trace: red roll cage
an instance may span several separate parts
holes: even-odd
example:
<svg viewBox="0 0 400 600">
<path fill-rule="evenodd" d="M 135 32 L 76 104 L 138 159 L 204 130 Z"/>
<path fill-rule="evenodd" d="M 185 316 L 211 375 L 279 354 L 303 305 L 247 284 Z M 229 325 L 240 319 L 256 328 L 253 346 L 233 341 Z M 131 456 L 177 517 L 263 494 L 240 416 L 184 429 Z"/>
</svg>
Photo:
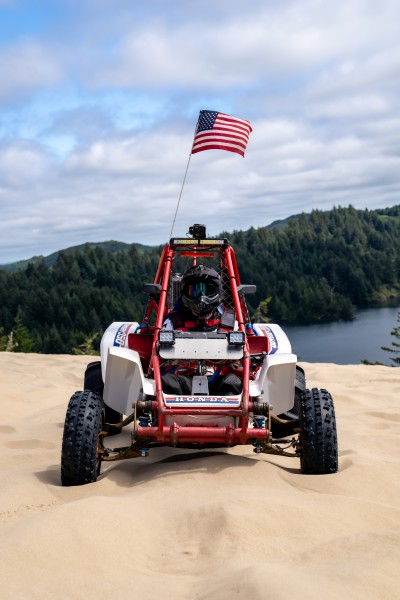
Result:
<svg viewBox="0 0 400 600">
<path fill-rule="evenodd" d="M 156 400 L 151 402 L 151 409 L 158 413 L 157 425 L 150 427 L 137 426 L 136 434 L 138 439 L 145 438 L 151 441 L 174 445 L 185 443 L 214 443 L 228 446 L 247 443 L 257 439 L 266 442 L 271 434 L 267 428 L 258 429 L 248 428 L 249 412 L 254 409 L 249 397 L 250 365 L 250 354 L 268 353 L 269 347 L 268 338 L 249 335 L 246 326 L 251 323 L 242 288 L 235 253 L 227 239 L 189 238 L 172 238 L 163 250 L 151 290 L 142 325 L 143 333 L 130 334 L 128 342 L 130 348 L 138 351 L 145 369 L 150 377 L 154 378 L 156 386 Z M 172 306 L 168 306 L 168 297 L 173 261 L 177 255 L 191 258 L 194 265 L 199 258 L 218 260 L 224 291 L 223 303 L 234 310 L 239 330 L 244 333 L 245 341 L 242 363 L 242 376 L 243 384 L 241 405 L 237 408 L 221 407 L 175 407 L 166 406 L 162 390 L 162 382 L 158 352 L 158 334 L 165 318 Z M 165 415 L 207 415 L 237 417 L 239 426 L 215 427 L 180 427 L 175 423 L 169 426 L 165 424 Z"/>
</svg>

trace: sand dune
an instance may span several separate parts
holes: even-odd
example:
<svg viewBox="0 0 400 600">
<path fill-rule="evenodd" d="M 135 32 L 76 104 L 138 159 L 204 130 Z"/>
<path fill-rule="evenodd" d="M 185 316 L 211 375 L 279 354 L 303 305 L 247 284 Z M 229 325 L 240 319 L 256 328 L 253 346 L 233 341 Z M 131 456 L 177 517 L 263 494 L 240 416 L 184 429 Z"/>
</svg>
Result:
<svg viewBox="0 0 400 600">
<path fill-rule="evenodd" d="M 335 399 L 338 426 L 340 469 L 334 476 L 301 476 L 297 459 L 255 455 L 249 446 L 223 451 L 153 450 L 148 458 L 125 461 L 106 466 L 97 484 L 64 489 L 60 484 L 60 447 L 66 407 L 71 393 L 80 388 L 87 357 L 28 355 L 0 353 L 1 392 L 0 449 L 1 486 L 0 491 L 0 561 L 1 599 L 6 600 L 106 598 L 169 599 L 287 599 L 291 595 L 311 599 L 394 599 L 400 597 L 400 368 L 304 364 L 309 387 L 328 387 Z"/>
</svg>

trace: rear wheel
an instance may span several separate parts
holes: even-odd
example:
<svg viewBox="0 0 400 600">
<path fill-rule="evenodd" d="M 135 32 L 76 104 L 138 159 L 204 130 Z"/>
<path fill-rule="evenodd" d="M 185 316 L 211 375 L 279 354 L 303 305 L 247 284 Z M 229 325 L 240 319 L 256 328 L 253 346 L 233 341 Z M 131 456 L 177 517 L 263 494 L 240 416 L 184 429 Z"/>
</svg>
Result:
<svg viewBox="0 0 400 600">
<path fill-rule="evenodd" d="M 294 405 L 292 409 L 286 413 L 294 419 L 298 419 L 299 411 L 299 407 L 300 399 L 302 394 L 306 389 L 306 380 L 304 370 L 300 366 L 296 365 L 295 383 L 294 396 Z"/>
<path fill-rule="evenodd" d="M 100 395 L 94 392 L 86 391 L 80 391 L 71 396 L 66 415 L 62 445 L 61 466 L 61 478 L 63 486 L 75 486 L 95 482 L 100 471 L 101 461 L 101 439 L 99 435 L 101 430 L 103 415 L 103 401 Z"/>
<path fill-rule="evenodd" d="M 101 369 L 101 361 L 94 361 L 96 362 L 89 363 L 86 369 L 84 377 L 84 389 L 95 392 L 103 398 L 104 386 Z M 113 424 L 117 424 L 121 422 L 123 418 L 123 415 L 105 404 L 104 405 L 104 417 L 105 423 L 104 430 L 107 431 L 108 436 L 116 435 L 122 431 L 119 427 L 112 427 Z"/>
<path fill-rule="evenodd" d="M 300 397 L 299 408 L 300 431 L 299 438 L 299 450 L 302 474 L 324 474 L 335 473 L 338 469 L 338 453 L 336 423 L 333 400 L 328 390 L 314 388 L 310 390 L 305 390 Z"/>
</svg>

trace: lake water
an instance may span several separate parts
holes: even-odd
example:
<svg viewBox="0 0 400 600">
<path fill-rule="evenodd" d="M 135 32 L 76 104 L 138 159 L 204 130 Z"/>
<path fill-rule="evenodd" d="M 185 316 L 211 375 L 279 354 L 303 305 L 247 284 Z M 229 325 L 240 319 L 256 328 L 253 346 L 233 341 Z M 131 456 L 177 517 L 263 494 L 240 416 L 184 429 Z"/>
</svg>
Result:
<svg viewBox="0 0 400 600">
<path fill-rule="evenodd" d="M 359 364 L 362 359 L 367 359 L 372 362 L 377 361 L 387 364 L 391 364 L 390 358 L 391 354 L 382 350 L 380 346 L 391 346 L 391 341 L 399 341 L 389 334 L 394 327 L 398 327 L 397 317 L 399 310 L 399 306 L 393 307 L 373 308 L 360 310 L 354 320 L 347 322 L 341 321 L 323 324 L 303 325 L 282 325 L 292 344 L 292 351 L 297 354 L 299 361 L 312 362 L 330 362 L 338 364 Z"/>
</svg>

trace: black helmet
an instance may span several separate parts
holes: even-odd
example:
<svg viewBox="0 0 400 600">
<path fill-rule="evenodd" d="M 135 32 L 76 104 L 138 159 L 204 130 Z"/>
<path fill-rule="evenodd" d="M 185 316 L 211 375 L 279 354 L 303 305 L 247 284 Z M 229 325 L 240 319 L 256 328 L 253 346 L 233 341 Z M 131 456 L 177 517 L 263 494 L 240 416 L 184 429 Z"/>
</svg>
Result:
<svg viewBox="0 0 400 600">
<path fill-rule="evenodd" d="M 211 313 L 221 302 L 222 291 L 221 278 L 217 271 L 213 268 L 202 265 L 197 265 L 192 267 L 183 275 L 181 285 L 181 294 L 183 303 L 191 312 L 197 316 L 205 316 Z"/>
</svg>

